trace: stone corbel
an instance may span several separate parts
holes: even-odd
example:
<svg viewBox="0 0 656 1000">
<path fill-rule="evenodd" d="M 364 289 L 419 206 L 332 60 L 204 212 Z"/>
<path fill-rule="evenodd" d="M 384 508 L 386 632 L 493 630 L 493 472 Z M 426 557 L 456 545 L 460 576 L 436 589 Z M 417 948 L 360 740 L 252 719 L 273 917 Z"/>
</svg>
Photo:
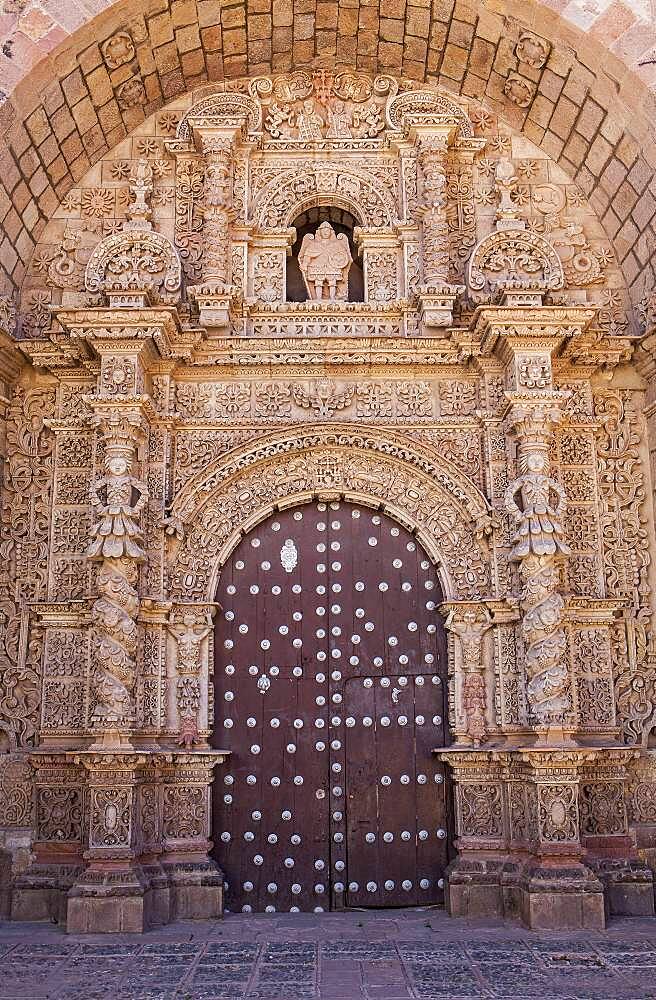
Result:
<svg viewBox="0 0 656 1000">
<path fill-rule="evenodd" d="M 172 607 L 167 624 L 168 639 L 167 646 L 168 683 L 167 688 L 166 731 L 174 735 L 177 744 L 187 749 L 197 744 L 206 746 L 212 723 L 211 676 L 211 662 L 213 646 L 213 618 L 218 605 L 205 603 L 177 603 Z"/>
</svg>

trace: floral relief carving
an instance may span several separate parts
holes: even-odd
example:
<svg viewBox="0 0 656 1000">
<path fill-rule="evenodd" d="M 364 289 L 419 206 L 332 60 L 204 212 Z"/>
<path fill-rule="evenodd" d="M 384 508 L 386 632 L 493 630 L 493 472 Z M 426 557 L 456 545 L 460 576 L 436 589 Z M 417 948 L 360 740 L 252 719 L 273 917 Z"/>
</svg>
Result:
<svg viewBox="0 0 656 1000">
<path fill-rule="evenodd" d="M 551 50 L 551 46 L 547 41 L 536 35 L 530 32 L 525 31 L 520 34 L 520 38 L 515 47 L 515 52 L 520 61 L 525 63 L 535 69 L 540 69 L 545 66 Z"/>
<path fill-rule="evenodd" d="M 67 787 L 42 787 L 37 789 L 36 798 L 36 839 L 48 842 L 81 842 L 83 834 L 83 792 L 81 788 Z"/>
<path fill-rule="evenodd" d="M 166 838 L 174 840 L 189 840 L 208 835 L 207 796 L 206 791 L 203 787 L 186 786 L 165 786 L 163 800 L 163 833 Z"/>
<path fill-rule="evenodd" d="M 43 600 L 46 596 L 48 561 L 48 533 L 53 471 L 54 438 L 46 425 L 46 419 L 54 413 L 55 393 L 50 387 L 31 388 L 25 384 L 15 388 L 8 416 L 6 435 L 7 458 L 4 467 L 4 481 L 2 493 L 2 527 L 0 546 L 2 565 L 0 573 L 0 664 L 2 683 L 0 690 L 0 722 L 16 745 L 34 744 L 39 715 L 42 632 L 35 622 L 27 633 L 24 601 Z"/>
<path fill-rule="evenodd" d="M 582 784 L 580 790 L 580 816 L 581 832 L 588 835 L 599 836 L 615 835 L 625 833 L 627 822 L 624 795 L 622 783 L 618 781 L 596 782 Z"/>
<path fill-rule="evenodd" d="M 114 70 L 135 58 L 136 52 L 133 40 L 130 34 L 126 31 L 119 31 L 102 43 L 101 50 L 104 59 L 109 69 Z"/>
<path fill-rule="evenodd" d="M 520 108 L 524 109 L 529 107 L 533 99 L 535 92 L 535 85 L 525 78 L 515 73 L 510 72 L 505 82 L 503 90 L 506 97 Z"/>
<path fill-rule="evenodd" d="M 569 784 L 539 784 L 538 789 L 538 820 L 541 839 L 545 841 L 558 843 L 578 840 L 578 813 L 577 791 L 576 786 Z"/>
<path fill-rule="evenodd" d="M 0 827 L 32 827 L 34 815 L 33 769 L 24 755 L 17 753 L 10 753 L 3 756 L 0 760 Z"/>
<path fill-rule="evenodd" d="M 464 782 L 458 785 L 458 832 L 461 837 L 484 837 L 497 838 L 503 835 L 503 817 L 502 810 L 501 789 L 499 785 L 484 783 Z"/>
<path fill-rule="evenodd" d="M 275 383 L 257 385 L 255 391 L 255 410 L 256 416 L 267 417 L 282 417 L 291 415 L 291 402 L 292 394 L 290 386 L 284 383 Z"/>
</svg>

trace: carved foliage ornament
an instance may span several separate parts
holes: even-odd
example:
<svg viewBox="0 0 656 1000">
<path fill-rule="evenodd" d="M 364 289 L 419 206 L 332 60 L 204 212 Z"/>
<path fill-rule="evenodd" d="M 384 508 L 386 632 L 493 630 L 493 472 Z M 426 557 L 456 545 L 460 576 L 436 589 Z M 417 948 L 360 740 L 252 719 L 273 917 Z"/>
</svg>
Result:
<svg viewBox="0 0 656 1000">
<path fill-rule="evenodd" d="M 467 282 L 471 296 L 477 302 L 489 301 L 498 293 L 505 289 L 538 288 L 549 290 L 564 288 L 564 275 L 561 261 L 553 246 L 538 234 L 530 230 L 514 229 L 493 232 L 478 243 L 469 262 Z"/>
<path fill-rule="evenodd" d="M 430 117 L 431 121 L 440 118 L 440 123 L 457 125 L 460 138 L 474 138 L 473 126 L 462 107 L 452 100 L 430 90 L 422 91 L 406 91 L 388 102 L 387 117 L 389 127 L 397 131 L 405 131 L 413 124 L 420 124 Z"/>
<path fill-rule="evenodd" d="M 181 264 L 176 250 L 166 237 L 154 231 L 125 231 L 107 237 L 96 247 L 87 264 L 85 276 L 85 286 L 89 293 L 127 291 L 149 292 L 155 301 L 174 302 L 179 298 L 181 283 Z"/>
</svg>

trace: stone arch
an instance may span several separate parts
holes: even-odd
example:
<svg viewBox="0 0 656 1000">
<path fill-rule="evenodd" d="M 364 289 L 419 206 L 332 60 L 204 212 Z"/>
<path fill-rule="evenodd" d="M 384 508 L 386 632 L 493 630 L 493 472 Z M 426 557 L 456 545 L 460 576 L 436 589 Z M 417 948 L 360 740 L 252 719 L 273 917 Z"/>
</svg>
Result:
<svg viewBox="0 0 656 1000">
<path fill-rule="evenodd" d="M 398 435 L 387 435 L 369 428 L 357 429 L 339 424 L 328 428 L 318 425 L 293 433 L 286 431 L 273 434 L 218 461 L 189 481 L 172 504 L 170 524 L 184 528 L 170 565 L 170 597 L 175 600 L 213 600 L 221 566 L 243 534 L 275 510 L 319 498 L 343 498 L 385 511 L 414 533 L 437 566 L 445 599 L 473 600 L 490 595 L 489 555 L 484 538 L 491 528 L 490 510 L 481 492 L 452 463 Z"/>
<path fill-rule="evenodd" d="M 290 165 L 286 172 L 280 171 L 258 194 L 251 208 L 251 215 L 256 224 L 263 227 L 289 227 L 300 213 L 310 207 L 329 204 L 344 208 L 352 213 L 365 228 L 391 227 L 396 220 L 397 211 L 393 200 L 367 171 L 360 168 L 356 169 L 347 163 L 338 164 L 319 161 L 306 168 L 299 170 L 298 165 Z"/>
<path fill-rule="evenodd" d="M 12 56 L 0 64 L 0 119 L 6 148 L 1 152 L 0 227 L 0 291 L 9 292 L 20 284 L 41 231 L 62 198 L 85 172 L 150 114 L 176 96 L 211 81 L 225 80 L 227 89 L 238 77 L 314 67 L 317 55 L 333 54 L 336 66 L 434 82 L 453 94 L 482 95 L 485 104 L 552 156 L 589 199 L 614 245 L 635 303 L 639 302 L 647 275 L 653 280 L 656 208 L 652 182 L 656 145 L 651 126 L 656 100 L 652 91 L 656 72 L 651 54 L 656 38 L 648 19 L 634 3 L 624 32 L 614 33 L 608 10 L 587 15 L 585 33 L 573 23 L 580 12 L 558 14 L 561 0 L 509 0 L 501 16 L 475 0 L 456 6 L 455 0 L 414 9 L 399 19 L 399 42 L 387 42 L 378 10 L 355 3 L 340 5 L 333 24 L 320 28 L 313 2 L 295 34 L 293 22 L 274 25 L 272 15 L 251 14 L 243 4 L 215 4 L 209 17 L 181 26 L 172 4 L 166 3 L 155 13 L 136 13 L 129 0 L 100 0 L 93 20 L 79 0 L 71 2 L 36 25 L 19 4 L 6 20 L 6 42 Z M 611 36 L 610 48 L 601 42 Z"/>
</svg>

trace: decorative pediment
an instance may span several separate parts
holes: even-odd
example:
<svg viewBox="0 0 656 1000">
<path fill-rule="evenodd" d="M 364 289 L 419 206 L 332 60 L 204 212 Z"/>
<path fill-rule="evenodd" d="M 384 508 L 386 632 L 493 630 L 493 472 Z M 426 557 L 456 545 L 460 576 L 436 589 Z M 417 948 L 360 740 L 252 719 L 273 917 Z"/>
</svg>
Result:
<svg viewBox="0 0 656 1000">
<path fill-rule="evenodd" d="M 474 138 L 474 132 L 472 124 L 462 107 L 452 100 L 431 90 L 422 91 L 416 90 L 399 94 L 389 101 L 387 109 L 387 120 L 390 128 L 404 133 L 412 125 L 425 123 L 427 118 L 438 118 L 445 124 L 451 122 L 458 127 L 458 133 L 461 138 Z"/>
<path fill-rule="evenodd" d="M 107 237 L 100 242 L 89 259 L 85 274 L 85 287 L 89 292 L 107 295 L 110 306 L 143 305 L 148 301 L 174 303 L 179 299 L 182 274 L 179 256 L 170 240 L 161 234 L 153 231 L 127 230 Z"/>
<path fill-rule="evenodd" d="M 529 229 L 518 228 L 496 230 L 479 242 L 475 248 L 469 263 L 467 273 L 467 284 L 470 296 L 475 303 L 490 302 L 503 292 L 516 291 L 537 292 L 551 291 L 564 288 L 564 275 L 561 261 L 554 247 L 540 235 Z"/>
<path fill-rule="evenodd" d="M 204 99 L 193 106 L 181 119 L 177 127 L 176 139 L 188 141 L 192 138 L 190 120 L 202 120 L 204 124 L 211 125 L 213 121 L 226 122 L 234 122 L 241 119 L 245 120 L 245 127 L 248 132 L 260 132 L 262 124 L 261 104 L 251 96 L 244 94 L 232 93 L 220 93 Z"/>
</svg>

